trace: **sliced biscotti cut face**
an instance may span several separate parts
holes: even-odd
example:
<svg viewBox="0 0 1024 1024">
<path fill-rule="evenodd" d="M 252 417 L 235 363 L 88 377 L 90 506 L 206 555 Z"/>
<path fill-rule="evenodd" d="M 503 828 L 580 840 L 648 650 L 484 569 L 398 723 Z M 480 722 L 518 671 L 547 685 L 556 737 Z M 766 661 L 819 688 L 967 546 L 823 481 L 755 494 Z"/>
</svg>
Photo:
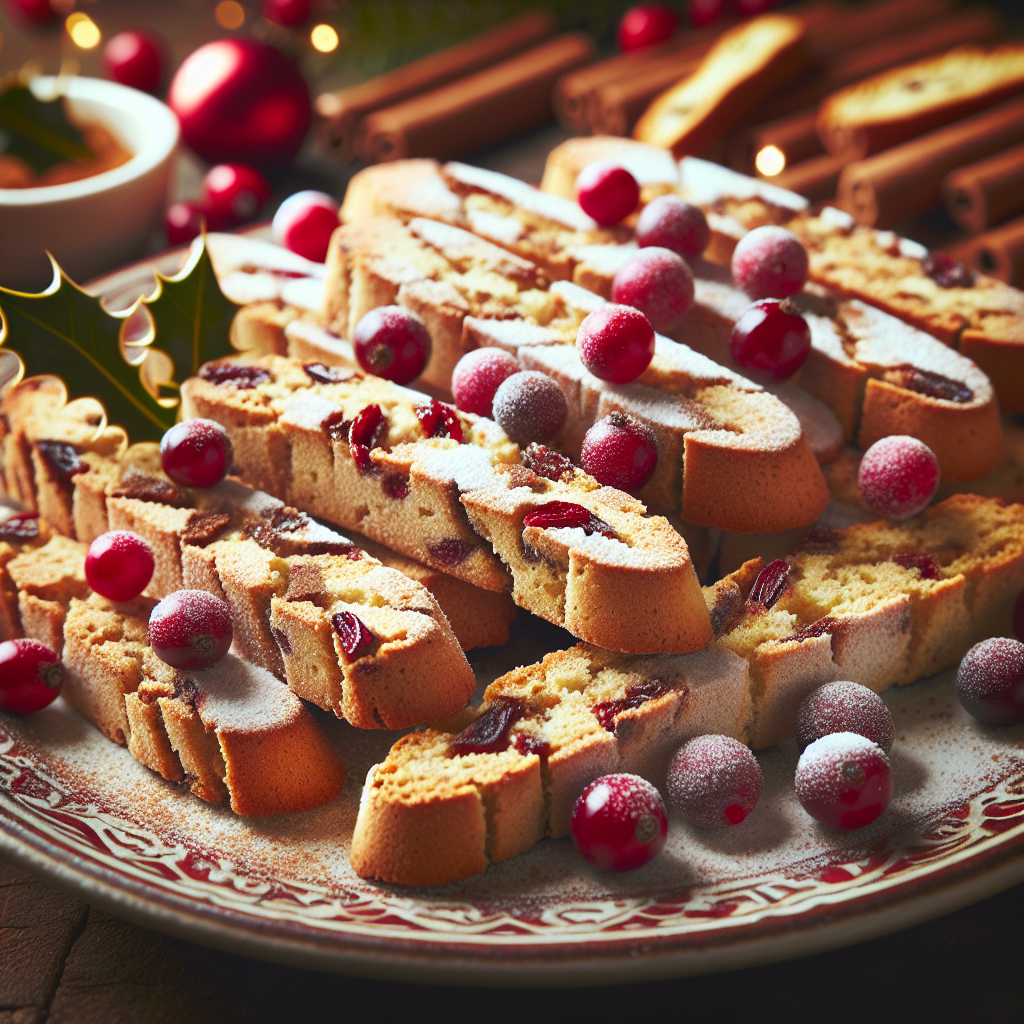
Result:
<svg viewBox="0 0 1024 1024">
<path fill-rule="evenodd" d="M 8 571 L 9 563 L 19 556 L 45 545 L 51 539 L 52 531 L 48 524 L 34 513 L 19 512 L 12 508 L 0 506 L 0 642 L 24 636 L 19 611 L 19 587 Z"/>
<path fill-rule="evenodd" d="M 744 738 L 749 716 L 746 665 L 728 652 L 710 650 L 677 657 L 632 657 L 612 654 L 583 644 L 547 656 L 541 663 L 512 671 L 489 686 L 482 705 L 396 742 L 385 761 L 369 770 L 349 855 L 358 875 L 406 885 L 437 885 L 483 871 L 488 865 L 523 852 L 545 835 L 566 836 L 572 807 L 583 788 L 596 777 L 615 771 L 635 772 L 658 778 L 678 744 L 693 735 L 715 732 Z"/>
</svg>

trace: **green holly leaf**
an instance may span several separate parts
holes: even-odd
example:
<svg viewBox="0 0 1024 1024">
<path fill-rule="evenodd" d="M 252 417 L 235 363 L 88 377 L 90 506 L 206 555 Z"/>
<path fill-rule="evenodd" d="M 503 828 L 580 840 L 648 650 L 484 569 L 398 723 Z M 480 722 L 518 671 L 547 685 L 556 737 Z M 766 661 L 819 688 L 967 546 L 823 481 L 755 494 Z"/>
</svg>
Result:
<svg viewBox="0 0 1024 1024">
<path fill-rule="evenodd" d="M 63 99 L 59 96 L 49 101 L 40 100 L 22 81 L 18 72 L 0 81 L 0 154 L 17 157 L 25 161 L 38 174 L 63 161 L 85 161 L 93 159 L 94 155 L 85 144 L 82 134 L 68 120 Z"/>
</svg>

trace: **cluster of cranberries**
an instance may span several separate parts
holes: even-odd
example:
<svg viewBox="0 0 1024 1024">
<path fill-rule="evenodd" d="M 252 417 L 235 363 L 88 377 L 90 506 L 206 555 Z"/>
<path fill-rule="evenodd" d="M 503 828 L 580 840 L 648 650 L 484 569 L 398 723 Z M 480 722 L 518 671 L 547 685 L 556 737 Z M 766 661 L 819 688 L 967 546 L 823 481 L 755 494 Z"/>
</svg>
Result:
<svg viewBox="0 0 1024 1024">
<path fill-rule="evenodd" d="M 241 163 L 221 163 L 211 168 L 204 177 L 202 197 L 196 201 L 183 201 L 172 204 L 165 213 L 165 229 L 169 243 L 173 245 L 184 244 L 197 236 L 205 225 L 206 229 L 216 231 L 228 229 L 254 217 L 271 197 L 271 186 L 262 173 L 249 165 Z"/>
</svg>

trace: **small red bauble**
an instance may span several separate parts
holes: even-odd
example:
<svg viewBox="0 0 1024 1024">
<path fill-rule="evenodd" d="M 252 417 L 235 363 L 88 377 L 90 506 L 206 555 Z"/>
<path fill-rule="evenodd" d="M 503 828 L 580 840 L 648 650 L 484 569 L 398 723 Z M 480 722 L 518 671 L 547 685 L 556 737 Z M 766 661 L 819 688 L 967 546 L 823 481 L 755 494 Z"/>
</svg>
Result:
<svg viewBox="0 0 1024 1024">
<path fill-rule="evenodd" d="M 28 639 L 17 639 L 0 642 L 0 710 L 21 714 L 32 713 L 50 704 L 59 694 L 63 676 L 63 667 L 59 657 L 49 648 L 39 641 Z"/>
<path fill-rule="evenodd" d="M 577 847 L 586 859 L 600 869 L 608 871 L 629 871 L 643 866 L 659 853 L 665 844 L 668 824 L 664 803 L 658 790 L 646 780 L 632 774 L 611 774 L 598 779 L 588 785 L 575 803 L 570 823 L 570 832 Z"/>
<path fill-rule="evenodd" d="M 582 444 L 580 462 L 583 469 L 603 485 L 633 493 L 641 489 L 652 477 L 658 462 L 658 450 L 654 436 L 648 427 L 638 421 L 619 412 L 614 412 L 589 427 Z"/>
<path fill-rule="evenodd" d="M 1024 643 L 1005 637 L 987 639 L 973 646 L 964 657 L 958 669 L 956 685 L 958 698 L 966 710 L 979 721 L 995 725 L 1008 725 L 1024 721 Z"/>
<path fill-rule="evenodd" d="M 114 35 L 104 47 L 104 65 L 108 77 L 119 83 L 145 92 L 154 93 L 158 91 L 161 84 L 165 59 L 165 48 L 162 40 L 151 32 L 140 30 L 127 30 Z"/>
<path fill-rule="evenodd" d="M 640 190 L 637 181 L 629 171 L 611 161 L 597 161 L 582 169 L 576 181 L 577 200 L 584 211 L 601 225 L 614 225 L 634 211 L 639 200 Z"/>
<path fill-rule="evenodd" d="M 191 149 L 209 163 L 238 161 L 260 165 L 287 163 L 298 152 L 310 124 L 311 108 L 308 86 L 294 64 L 274 47 L 243 36 L 212 41 L 193 52 L 181 65 L 172 82 L 167 101 L 180 120 L 183 139 Z"/>
<path fill-rule="evenodd" d="M 875 820 L 887 807 L 891 798 L 891 766 L 886 753 L 875 742 L 851 732 L 841 732 L 828 735 L 810 744 L 801 755 L 795 777 L 796 793 L 805 810 L 818 821 L 832 828 L 846 830 L 861 828 Z"/>
<path fill-rule="evenodd" d="M 858 485 L 862 500 L 868 508 L 888 519 L 901 520 L 916 515 L 928 505 L 937 490 L 940 480 L 940 468 L 936 456 L 922 441 L 908 435 L 893 435 L 879 440 L 869 447 L 862 458 L 858 472 Z"/>
<path fill-rule="evenodd" d="M 797 746 L 802 751 L 813 742 L 827 735 L 840 732 L 851 732 L 865 737 L 878 745 L 888 754 L 893 746 L 895 728 L 891 713 L 880 696 L 867 687 L 851 681 L 836 681 L 820 686 L 805 698 L 798 708 L 795 731 Z"/>
<path fill-rule="evenodd" d="M 90 587 L 97 593 L 111 601 L 127 601 L 138 597 L 145 589 L 152 577 L 155 565 L 152 549 L 141 537 L 130 531 L 116 530 L 102 534 L 91 543 L 85 559 L 85 576 Z"/>
<path fill-rule="evenodd" d="M 169 595 L 159 602 L 150 615 L 148 637 L 150 646 L 161 660 L 177 669 L 199 669 L 209 666 L 224 656 L 230 648 L 233 634 L 229 608 L 225 601 L 203 590 L 180 590 Z"/>
<path fill-rule="evenodd" d="M 310 0 L 264 0 L 262 10 L 263 16 L 269 20 L 286 27 L 293 27 L 298 26 L 306 22 L 310 15 Z"/>
<path fill-rule="evenodd" d="M 759 800 L 763 782 L 760 765 L 750 749 L 735 739 L 722 735 L 703 735 L 690 740 L 677 751 L 670 764 L 667 779 L 667 791 L 670 804 L 688 821 L 706 828 L 723 828 L 739 824 L 748 816 Z"/>
<path fill-rule="evenodd" d="M 588 314 L 577 332 L 576 347 L 582 361 L 588 371 L 603 380 L 618 384 L 627 383 L 639 377 L 650 363 L 655 351 L 655 332 L 647 318 L 640 311 L 625 305 L 608 304 Z"/>
<path fill-rule="evenodd" d="M 402 385 L 408 384 L 422 373 L 431 353 L 431 340 L 425 325 L 415 314 L 401 306 L 393 305 L 370 310 L 359 321 L 353 334 L 353 346 L 358 363 L 364 371 Z"/>
<path fill-rule="evenodd" d="M 700 208 L 674 195 L 668 194 L 657 197 L 645 206 L 638 217 L 635 231 L 637 244 L 641 247 L 655 246 L 668 249 L 687 259 L 693 259 L 704 251 L 710 240 L 710 232 L 705 215 Z"/>
<path fill-rule="evenodd" d="M 496 347 L 484 347 L 472 351 L 461 357 L 453 370 L 451 388 L 457 406 L 460 410 L 491 418 L 494 395 L 501 383 L 513 374 L 519 372 L 521 368 L 517 360 L 510 354 Z"/>
<path fill-rule="evenodd" d="M 510 376 L 497 388 L 492 405 L 494 419 L 511 439 L 522 447 L 534 442 L 542 442 L 553 438 L 561 429 L 568 413 L 568 404 L 564 392 L 555 380 L 537 371 L 520 371 Z"/>
<path fill-rule="evenodd" d="M 1013 616 L 1013 626 L 1015 634 L 1019 640 L 1024 641 L 1024 590 L 1018 597 L 1015 604 Z"/>
<path fill-rule="evenodd" d="M 730 341 L 730 350 L 737 365 L 755 374 L 777 381 L 786 380 L 800 368 L 808 356 L 811 346 L 810 328 L 796 305 L 789 300 L 762 299 L 753 303 L 741 316 L 734 326 Z"/>
<path fill-rule="evenodd" d="M 222 425 L 214 421 L 201 418 L 193 418 L 177 424 L 164 433 L 160 446 L 162 465 L 165 473 L 176 483 L 186 486 L 201 488 L 213 487 L 225 477 L 233 462 L 233 450 L 230 438 Z"/>
<path fill-rule="evenodd" d="M 208 171 L 204 179 L 204 190 L 207 208 L 215 219 L 227 222 L 242 222 L 250 219 L 270 200 L 272 192 L 269 182 L 259 171 L 246 164 L 218 164 Z"/>
<path fill-rule="evenodd" d="M 315 262 L 325 262 L 331 236 L 338 226 L 338 202 L 328 195 L 314 190 L 305 190 L 291 196 L 282 203 L 273 219 L 272 232 L 275 240 L 293 252 Z"/>
<path fill-rule="evenodd" d="M 9 14 L 12 20 L 29 26 L 40 27 L 46 26 L 54 23 L 58 16 L 51 4 L 50 0 L 7 0 L 6 5 Z"/>
<path fill-rule="evenodd" d="M 623 16 L 618 26 L 617 39 L 619 49 L 625 52 L 639 49 L 665 41 L 673 35 L 678 25 L 678 15 L 672 7 L 663 3 L 646 3 L 629 9 Z"/>
<path fill-rule="evenodd" d="M 208 231 L 220 231 L 229 226 L 229 221 L 205 202 L 181 202 L 170 205 L 165 214 L 165 228 L 168 240 L 171 245 L 180 245 L 191 241 L 199 235 L 204 225 Z"/>
<path fill-rule="evenodd" d="M 726 5 L 725 0 L 688 0 L 688 14 L 690 22 L 694 27 L 699 28 L 709 25 L 718 20 L 724 12 Z"/>
<path fill-rule="evenodd" d="M 612 302 L 635 307 L 644 314 L 656 332 L 666 333 L 678 327 L 693 303 L 694 281 L 691 269 L 677 253 L 665 248 L 651 246 L 641 249 L 615 272 L 612 287 Z"/>
<path fill-rule="evenodd" d="M 732 255 L 732 274 L 736 285 L 754 299 L 783 298 L 797 293 L 802 289 L 808 274 L 808 258 L 806 250 L 795 234 L 784 228 L 772 224 L 750 230 L 737 244 Z"/>
</svg>

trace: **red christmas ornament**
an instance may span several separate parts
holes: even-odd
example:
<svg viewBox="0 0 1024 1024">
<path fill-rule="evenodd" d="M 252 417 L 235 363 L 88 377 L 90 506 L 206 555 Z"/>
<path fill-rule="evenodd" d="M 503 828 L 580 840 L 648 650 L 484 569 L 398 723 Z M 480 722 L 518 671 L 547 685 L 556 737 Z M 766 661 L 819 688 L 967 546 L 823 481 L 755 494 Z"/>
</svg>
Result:
<svg viewBox="0 0 1024 1024">
<path fill-rule="evenodd" d="M 264 18 L 286 27 L 296 27 L 306 22 L 310 15 L 310 5 L 309 0 L 264 0 L 262 11 Z"/>
<path fill-rule="evenodd" d="M 209 209 L 229 223 L 250 220 L 270 200 L 272 193 L 271 185 L 260 172 L 248 165 L 235 163 L 217 165 L 209 170 L 204 179 L 204 193 Z"/>
<path fill-rule="evenodd" d="M 24 25 L 39 27 L 48 25 L 54 22 L 58 16 L 51 6 L 50 0 L 6 0 L 6 6 L 9 14 L 13 21 L 19 22 Z"/>
<path fill-rule="evenodd" d="M 246 38 L 227 38 L 204 45 L 186 58 L 172 81 L 168 101 L 181 123 L 183 138 L 193 151 L 210 163 L 246 162 L 259 165 L 287 163 L 298 151 L 310 125 L 311 109 L 308 86 L 295 66 L 277 48 Z"/>
<path fill-rule="evenodd" d="M 138 30 L 128 30 L 113 36 L 104 49 L 104 64 L 107 76 L 118 83 L 153 94 L 159 90 L 163 71 L 165 47 L 161 39 L 150 32 Z"/>
<path fill-rule="evenodd" d="M 657 44 L 666 40 L 672 36 L 678 25 L 678 16 L 675 10 L 666 3 L 646 3 L 632 8 L 625 13 L 619 24 L 617 38 L 619 49 L 626 52 Z"/>
</svg>

